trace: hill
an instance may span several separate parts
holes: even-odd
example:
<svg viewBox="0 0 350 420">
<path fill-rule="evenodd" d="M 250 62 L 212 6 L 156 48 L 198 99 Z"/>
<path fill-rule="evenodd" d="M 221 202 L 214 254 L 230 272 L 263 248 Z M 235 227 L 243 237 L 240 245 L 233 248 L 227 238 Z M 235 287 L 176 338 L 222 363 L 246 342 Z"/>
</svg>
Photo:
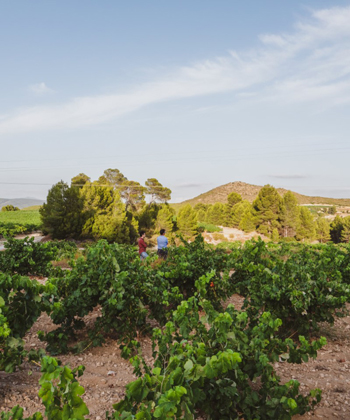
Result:
<svg viewBox="0 0 350 420">
<path fill-rule="evenodd" d="M 262 186 L 258 186 L 238 181 L 236 182 L 232 182 L 215 188 L 194 198 L 184 201 L 179 205 L 190 204 L 194 206 L 199 203 L 208 204 L 213 204 L 217 202 L 226 203 L 228 194 L 235 192 L 240 194 L 244 200 L 247 200 L 252 203 L 257 196 Z M 341 199 L 312 196 L 308 196 L 293 192 L 297 199 L 299 204 L 321 204 L 325 205 L 350 206 L 350 199 Z M 282 196 L 289 190 L 281 188 L 277 188 L 278 193 Z"/>
<path fill-rule="evenodd" d="M 21 209 L 26 208 L 32 206 L 41 206 L 44 202 L 44 200 L 41 200 L 33 198 L 16 198 L 10 199 L 4 198 L 0 198 L 0 209 L 5 206 L 8 205 L 12 205 Z"/>
</svg>

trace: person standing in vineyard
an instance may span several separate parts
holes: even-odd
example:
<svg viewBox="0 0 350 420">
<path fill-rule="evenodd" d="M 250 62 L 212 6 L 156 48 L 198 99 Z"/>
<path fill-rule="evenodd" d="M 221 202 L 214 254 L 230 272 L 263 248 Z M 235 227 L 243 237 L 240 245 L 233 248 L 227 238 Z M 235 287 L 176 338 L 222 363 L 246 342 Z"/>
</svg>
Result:
<svg viewBox="0 0 350 420">
<path fill-rule="evenodd" d="M 141 261 L 148 257 L 148 255 L 146 252 L 147 245 L 146 244 L 144 240 L 146 235 L 144 231 L 141 231 L 140 234 L 140 238 L 138 239 L 139 253 Z"/>
<path fill-rule="evenodd" d="M 166 259 L 167 259 L 168 252 L 167 248 L 168 244 L 168 240 L 165 235 L 165 229 L 161 229 L 160 232 L 160 236 L 157 237 L 157 241 L 158 249 L 157 253 L 159 258 Z"/>
</svg>

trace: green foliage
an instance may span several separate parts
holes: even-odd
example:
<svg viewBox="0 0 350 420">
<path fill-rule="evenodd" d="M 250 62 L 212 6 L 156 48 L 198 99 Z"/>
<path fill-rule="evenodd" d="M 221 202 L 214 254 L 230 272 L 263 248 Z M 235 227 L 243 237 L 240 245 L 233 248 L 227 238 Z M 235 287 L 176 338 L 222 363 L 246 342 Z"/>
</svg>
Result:
<svg viewBox="0 0 350 420">
<path fill-rule="evenodd" d="M 0 236 L 9 237 L 24 233 L 29 233 L 41 229 L 41 222 L 40 215 L 38 210 L 20 210 L 22 211 L 8 212 L 0 212 Z"/>
<path fill-rule="evenodd" d="M 83 200 L 80 193 L 81 189 L 78 187 L 70 187 L 62 181 L 60 181 L 52 187 L 49 191 L 46 202 L 39 211 L 41 216 L 43 227 L 43 231 L 49 233 L 54 239 L 77 238 L 81 235 L 83 226 L 85 221 L 83 211 Z"/>
<path fill-rule="evenodd" d="M 330 241 L 331 237 L 330 232 L 330 223 L 323 217 L 319 217 L 316 222 L 316 237 L 321 243 L 325 243 L 329 241 Z"/>
<path fill-rule="evenodd" d="M 214 249 L 205 243 L 202 236 L 198 235 L 192 243 L 183 242 L 184 246 L 180 246 L 175 248 L 170 248 L 167 261 L 161 267 L 165 277 L 170 283 L 172 287 L 176 286 L 184 296 L 188 297 L 193 295 L 196 290 L 196 281 L 205 274 L 210 273 L 212 280 L 212 285 L 209 289 L 208 298 L 217 306 L 221 305 L 220 300 L 228 296 L 228 289 L 227 258 L 227 254 L 221 249 Z"/>
<path fill-rule="evenodd" d="M 126 180 L 123 184 L 120 190 L 121 197 L 122 197 L 125 203 L 125 208 L 135 212 L 141 209 L 145 204 L 145 194 L 147 190 L 146 188 L 142 186 L 139 182 L 134 181 L 130 181 Z"/>
<path fill-rule="evenodd" d="M 147 188 L 146 194 L 150 195 L 151 197 L 150 201 L 151 203 L 156 202 L 156 200 L 160 201 L 160 202 L 164 203 L 168 202 L 171 198 L 171 191 L 169 188 L 163 187 L 163 186 L 157 179 L 153 178 L 149 178 L 145 183 L 145 184 Z"/>
<path fill-rule="evenodd" d="M 292 380 L 282 385 L 272 366 L 281 357 L 292 363 L 300 363 L 310 357 L 316 357 L 318 351 L 325 343 L 324 337 L 310 344 L 300 336 L 301 346 L 296 345 L 291 339 L 281 340 L 276 334 L 281 324 L 280 319 L 273 319 L 269 313 L 263 313 L 257 325 L 251 329 L 247 314 L 235 310 L 233 306 L 229 306 L 224 313 L 217 313 L 205 298 L 207 286 L 212 277 L 204 276 L 197 281 L 198 295 L 182 302 L 173 315 L 172 321 L 167 323 L 164 329 L 155 329 L 153 334 L 154 368 L 146 365 L 142 357 L 133 357 L 132 361 L 139 379 L 127 385 L 126 395 L 124 399 L 113 406 L 115 410 L 108 419 L 162 419 L 173 418 L 194 419 L 199 415 L 213 420 L 266 418 L 275 419 L 289 419 L 296 414 L 304 414 L 320 401 L 321 391 L 316 389 L 304 396 L 299 393 L 299 383 Z M 139 365 L 143 365 L 145 373 L 142 375 Z M 260 387 L 252 385 L 260 379 Z"/>
<path fill-rule="evenodd" d="M 254 231 L 256 227 L 256 222 L 255 218 L 250 210 L 250 209 L 243 212 L 242 217 L 239 224 L 239 229 L 240 229 L 248 233 Z"/>
<path fill-rule="evenodd" d="M 280 210 L 280 215 L 281 231 L 282 237 L 286 238 L 287 237 L 295 237 L 297 230 L 299 222 L 299 208 L 297 200 L 293 193 L 289 190 L 283 197 Z"/>
<path fill-rule="evenodd" d="M 83 229 L 83 235 L 97 239 L 103 238 L 110 242 L 129 243 L 133 241 L 133 235 L 130 235 L 130 221 L 128 220 L 124 205 L 121 200 L 119 192 L 107 185 L 105 186 L 95 182 L 85 184 L 82 190 L 82 194 L 84 198 L 84 205 L 86 217 L 86 222 Z"/>
<path fill-rule="evenodd" d="M 218 232 L 222 232 L 223 229 L 219 227 L 218 226 L 203 222 L 199 222 L 198 225 L 198 230 L 202 232 L 204 232 L 204 231 L 209 233 Z"/>
<path fill-rule="evenodd" d="M 87 182 L 90 182 L 90 177 L 83 173 L 79 173 L 79 174 L 72 178 L 71 181 L 71 186 L 83 187 Z"/>
<path fill-rule="evenodd" d="M 343 219 L 343 228 L 341 234 L 341 241 L 344 242 L 348 243 L 350 240 L 350 217 L 348 216 Z"/>
<path fill-rule="evenodd" d="M 97 320 L 90 333 L 91 340 L 98 345 L 102 339 L 101 332 L 117 331 L 122 338 L 134 337 L 138 329 L 146 328 L 146 311 L 140 300 L 141 290 L 135 283 L 140 284 L 140 277 L 136 271 L 140 264 L 139 259 L 135 259 L 135 251 L 130 248 L 116 244 L 108 245 L 106 241 L 99 241 L 96 245 L 89 248 L 85 258 L 81 257 L 74 263 L 71 270 L 65 271 L 64 276 L 50 279 L 49 283 L 55 287 L 55 300 L 50 315 L 54 323 L 61 326 L 45 336 L 41 333 L 41 337 L 49 342 L 48 350 L 55 353 L 68 350 L 68 342 L 70 338 L 75 338 L 75 332 L 85 326 L 83 318 L 100 304 L 102 308 L 101 316 Z"/>
<path fill-rule="evenodd" d="M 229 215 L 228 216 L 227 224 L 232 227 L 239 228 L 241 221 L 245 215 L 248 219 L 252 216 L 251 211 L 252 213 L 252 207 L 250 203 L 245 200 L 238 203 L 234 206 L 233 207 Z M 255 222 L 254 227 L 253 231 L 255 228 Z M 252 220 L 254 223 L 254 218 Z"/>
<path fill-rule="evenodd" d="M 224 224 L 225 216 L 225 208 L 224 204 L 220 203 L 215 203 L 215 204 L 209 207 L 207 211 L 207 214 L 206 221 L 211 224 L 218 225 L 222 225 Z"/>
<path fill-rule="evenodd" d="M 48 419 L 62 420 L 69 419 L 84 420 L 89 413 L 89 410 L 81 398 L 84 393 L 84 389 L 79 383 L 76 378 L 81 376 L 84 370 L 84 366 L 79 366 L 72 370 L 66 366 L 59 366 L 57 360 L 51 357 L 44 357 L 42 361 L 42 366 L 41 370 L 43 374 L 39 382 L 41 388 L 39 392 L 39 396 L 42 400 L 45 407 L 45 414 Z"/>
<path fill-rule="evenodd" d="M 84 420 L 89 413 L 88 409 L 81 397 L 85 391 L 76 378 L 79 377 L 84 373 L 84 366 L 78 366 L 72 370 L 66 366 L 60 366 L 58 361 L 55 358 L 44 356 L 41 362 L 41 369 L 42 375 L 39 381 L 40 387 L 39 395 L 45 408 L 45 415 L 48 420 L 67 420 L 71 419 Z M 42 420 L 43 418 L 41 414 L 37 412 L 32 416 L 27 418 L 23 418 L 23 409 L 17 405 L 8 413 L 2 412 L 0 415 L 0 420 Z"/>
<path fill-rule="evenodd" d="M 173 230 L 174 223 L 173 222 L 173 213 L 168 205 L 163 205 L 159 210 L 157 216 L 155 224 L 155 231 L 158 232 L 162 229 L 163 229 L 170 234 Z"/>
<path fill-rule="evenodd" d="M 270 236 L 274 228 L 280 228 L 279 216 L 280 208 L 282 200 L 280 196 L 275 188 L 269 185 L 265 185 L 259 192 L 257 197 L 253 203 L 253 207 L 254 215 L 256 219 L 256 223 L 258 227 L 258 231 L 263 234 Z"/>
<path fill-rule="evenodd" d="M 12 205 L 5 205 L 7 206 L 3 206 L 1 209 L 2 212 L 20 211 L 20 209 L 19 208 Z"/>
<path fill-rule="evenodd" d="M 238 203 L 242 201 L 242 197 L 239 193 L 233 192 L 228 195 L 227 200 L 229 207 L 231 207 L 231 208 Z"/>
<path fill-rule="evenodd" d="M 279 234 L 277 229 L 276 228 L 272 231 L 271 240 L 274 242 L 278 242 L 280 238 L 279 239 Z"/>
<path fill-rule="evenodd" d="M 195 211 L 190 204 L 189 204 L 180 208 L 177 218 L 177 226 L 181 234 L 186 238 L 192 238 L 197 232 L 197 216 Z"/>
<path fill-rule="evenodd" d="M 56 243 L 36 243 L 33 238 L 27 237 L 21 240 L 9 238 L 5 244 L 5 251 L 0 253 L 0 271 L 11 273 L 16 273 L 24 275 L 47 275 L 51 272 L 52 268 L 51 262 L 56 258 L 58 250 Z"/>
<path fill-rule="evenodd" d="M 0 347 L 2 350 L 0 353 L 0 370 L 4 370 L 7 372 L 13 372 L 17 366 L 21 364 L 23 359 L 27 353 L 24 350 L 24 343 L 22 339 L 27 331 L 29 330 L 42 312 L 49 308 L 49 302 L 42 296 L 45 291 L 49 292 L 49 287 L 44 286 L 34 280 L 18 275 L 11 276 L 0 272 L 0 303 L 2 314 L 0 312 Z"/>
<path fill-rule="evenodd" d="M 342 232 L 344 228 L 343 222 L 343 218 L 339 217 L 341 216 L 336 216 L 334 220 L 331 222 L 330 227 L 330 232 L 331 240 L 335 243 L 340 243 L 342 240 Z"/>
<path fill-rule="evenodd" d="M 308 333 L 311 327 L 317 331 L 319 322 L 325 321 L 333 324 L 335 316 L 344 316 L 347 312 L 344 304 L 350 297 L 349 285 L 344 282 L 343 270 L 347 277 L 346 263 L 349 258 L 334 250 L 334 246 L 325 246 L 320 249 L 314 249 L 308 246 L 298 246 L 298 252 L 291 252 L 291 244 L 281 244 L 277 251 L 260 240 L 246 243 L 242 251 L 231 254 L 233 260 L 234 272 L 231 277 L 232 285 L 235 291 L 241 294 L 246 298 L 244 304 L 250 317 L 255 317 L 260 310 L 268 310 L 276 317 L 280 318 L 286 328 L 303 333 Z"/>
<path fill-rule="evenodd" d="M 328 208 L 328 214 L 335 215 L 337 211 L 336 205 L 335 207 L 334 205 Z"/>
<path fill-rule="evenodd" d="M 313 216 L 307 207 L 301 206 L 299 209 L 299 222 L 297 230 L 296 238 L 303 241 L 307 240 L 311 241 L 315 239 L 316 233 L 316 228 Z"/>
</svg>

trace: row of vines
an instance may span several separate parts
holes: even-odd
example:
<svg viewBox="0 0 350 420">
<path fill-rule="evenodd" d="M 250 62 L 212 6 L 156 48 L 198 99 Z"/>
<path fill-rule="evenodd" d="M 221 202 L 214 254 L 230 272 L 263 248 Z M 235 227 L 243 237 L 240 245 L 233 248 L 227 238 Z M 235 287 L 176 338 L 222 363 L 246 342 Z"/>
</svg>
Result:
<svg viewBox="0 0 350 420">
<path fill-rule="evenodd" d="M 346 315 L 346 304 L 350 299 L 350 263 L 349 246 L 289 244 L 267 244 L 259 240 L 228 250 L 210 248 L 199 235 L 194 242 L 170 249 L 168 260 L 162 261 L 155 256 L 141 262 L 133 247 L 100 241 L 79 253 L 74 244 L 62 242 L 36 243 L 31 239 L 7 241 L 5 252 L 0 253 L 0 371 L 13 372 L 25 359 L 40 362 L 42 372 L 40 396 L 45 407 L 45 416 L 49 419 L 86 419 L 89 411 L 83 400 L 84 390 L 77 381 L 85 368 L 81 366 L 72 370 L 53 357 L 66 352 L 81 352 L 88 346 L 101 344 L 108 335 L 118 340 L 123 355 L 133 366 L 138 379 L 127 385 L 125 398 L 115 404 L 106 415 L 108 419 L 188 419 L 203 418 L 216 420 L 235 419 L 289 419 L 294 415 L 310 411 L 321 400 L 321 390 L 316 389 L 305 395 L 300 393 L 298 381 L 292 380 L 282 384 L 274 369 L 274 362 L 301 363 L 317 356 L 317 351 L 327 343 L 323 337 L 314 340 L 320 322 L 334 323 L 335 317 Z M 25 334 L 44 311 L 58 328 L 48 333 L 39 332 L 45 350 L 26 352 L 24 348 Z M 147 333 L 153 339 L 153 364 L 146 363 L 138 339 Z M 239 310 L 223 303 L 236 292 L 245 298 L 243 308 Z M 23 419 L 23 409 L 15 406 L 11 412 L 1 413 L 1 419 Z M 92 327 L 85 324 L 84 317 L 99 307 L 99 314 Z M 52 263 L 62 258 L 69 259 L 70 269 L 62 269 Z M 41 275 L 49 277 L 44 285 L 31 279 L 27 275 Z M 37 413 L 30 418 L 39 420 L 43 415 Z"/>
</svg>

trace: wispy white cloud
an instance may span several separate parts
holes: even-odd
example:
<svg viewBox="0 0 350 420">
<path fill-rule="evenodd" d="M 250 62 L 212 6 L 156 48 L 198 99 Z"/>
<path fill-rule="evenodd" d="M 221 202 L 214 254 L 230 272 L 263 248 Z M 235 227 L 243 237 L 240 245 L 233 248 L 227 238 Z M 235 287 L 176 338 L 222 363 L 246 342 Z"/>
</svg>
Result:
<svg viewBox="0 0 350 420">
<path fill-rule="evenodd" d="M 158 80 L 140 85 L 131 90 L 108 95 L 77 97 L 63 104 L 32 107 L 14 111 L 0 117 L 0 133 L 21 132 L 50 129 L 82 127 L 106 122 L 149 105 L 173 100 L 227 92 L 236 92 L 233 101 L 245 100 L 250 101 L 266 100 L 284 102 L 324 101 L 328 105 L 335 105 L 350 101 L 350 7 L 325 9 L 311 12 L 308 21 L 297 22 L 293 32 L 281 34 L 264 34 L 260 36 L 261 43 L 260 47 L 246 52 L 229 52 L 227 56 L 201 62 L 169 72 Z M 34 85 L 45 93 L 48 89 L 45 84 Z"/>
<path fill-rule="evenodd" d="M 43 82 L 39 83 L 38 83 L 30 85 L 28 88 L 29 91 L 37 95 L 42 95 L 55 92 L 54 91 L 54 90 L 50 88 Z"/>
</svg>

